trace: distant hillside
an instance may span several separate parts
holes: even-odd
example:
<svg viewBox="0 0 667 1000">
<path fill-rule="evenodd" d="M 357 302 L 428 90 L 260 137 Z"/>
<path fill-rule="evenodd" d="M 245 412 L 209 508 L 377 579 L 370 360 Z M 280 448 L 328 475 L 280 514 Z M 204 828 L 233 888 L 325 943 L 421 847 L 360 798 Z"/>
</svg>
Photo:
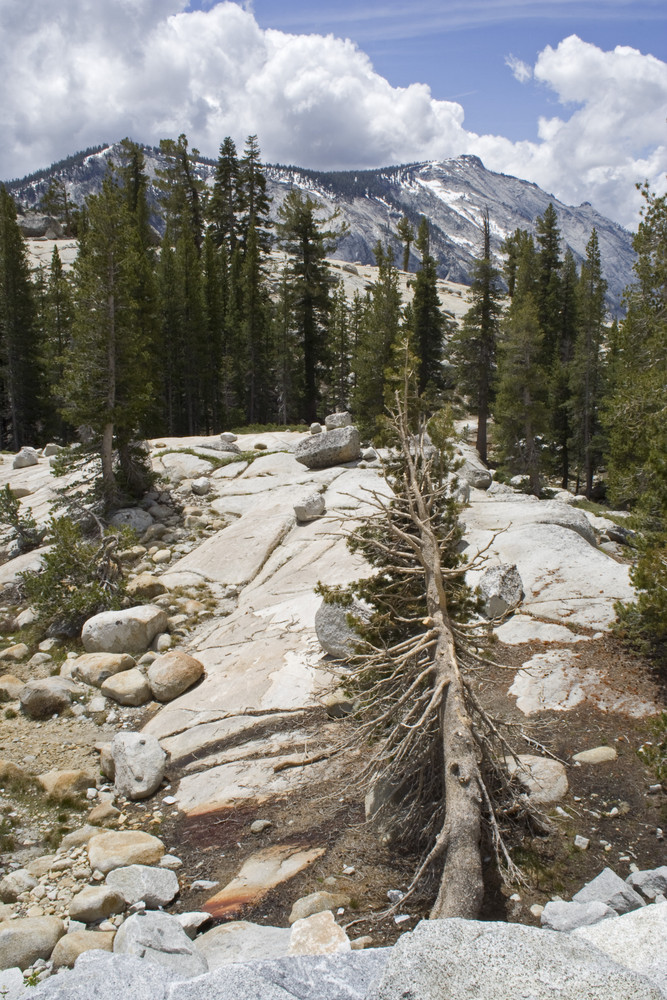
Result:
<svg viewBox="0 0 667 1000">
<path fill-rule="evenodd" d="M 432 251 L 438 260 L 438 276 L 456 282 L 469 284 L 472 262 L 480 250 L 482 213 L 489 211 L 492 234 L 492 248 L 500 261 L 502 241 L 518 227 L 532 230 L 536 216 L 542 215 L 550 202 L 554 204 L 564 242 L 581 262 L 592 228 L 597 228 L 605 276 L 609 286 L 609 307 L 615 312 L 619 309 L 624 288 L 631 279 L 634 256 L 631 233 L 598 213 L 588 202 L 576 207 L 566 206 L 534 184 L 486 169 L 478 157 L 466 155 L 444 161 L 426 162 L 368 170 L 327 172 L 277 165 L 266 167 L 274 215 L 291 187 L 299 187 L 321 202 L 326 213 L 337 209 L 349 228 L 333 255 L 339 259 L 366 264 L 374 262 L 373 249 L 378 239 L 395 247 L 397 260 L 401 260 L 401 245 L 395 228 L 404 213 L 415 225 L 424 214 L 431 223 Z M 70 198 L 78 205 L 99 188 L 109 160 L 115 160 L 117 145 L 75 155 L 27 178 L 7 183 L 7 187 L 25 209 L 36 208 L 53 177 L 65 181 Z M 145 147 L 148 174 L 153 179 L 163 160 L 158 148 Z M 153 223 L 160 230 L 159 191 L 152 183 L 150 195 L 154 210 Z M 214 168 L 212 160 L 200 160 L 199 175 L 211 185 Z M 418 258 L 411 255 L 410 269 L 417 267 Z"/>
</svg>

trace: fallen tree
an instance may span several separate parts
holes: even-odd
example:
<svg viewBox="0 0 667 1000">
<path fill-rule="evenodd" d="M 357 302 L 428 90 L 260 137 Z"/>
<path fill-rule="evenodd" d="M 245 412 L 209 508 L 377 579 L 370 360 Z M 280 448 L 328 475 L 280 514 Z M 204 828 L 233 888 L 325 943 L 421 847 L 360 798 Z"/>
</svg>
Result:
<svg viewBox="0 0 667 1000">
<path fill-rule="evenodd" d="M 482 846 L 487 833 L 501 873 L 509 882 L 522 880 L 505 841 L 509 826 L 538 822 L 517 780 L 509 775 L 504 758 L 516 756 L 505 728 L 486 714 L 475 691 L 475 674 L 488 666 L 478 625 L 469 623 L 477 601 L 462 579 L 471 565 L 460 553 L 460 505 L 455 499 L 453 448 L 447 433 L 452 431 L 442 413 L 428 427 L 436 448 L 424 448 L 424 435 L 411 433 L 405 406 L 399 402 L 393 420 L 398 457 L 384 469 L 394 494 L 388 499 L 375 493 L 368 496 L 374 511 L 348 535 L 348 544 L 376 567 L 376 574 L 347 588 L 320 588 L 326 599 L 350 605 L 355 598 L 364 600 L 374 609 L 368 621 L 353 621 L 361 638 L 357 654 L 350 659 L 348 685 L 356 700 L 354 744 L 366 758 L 362 779 L 371 781 L 384 800 L 379 813 L 393 838 L 421 849 L 422 858 L 408 892 L 413 893 L 440 863 L 439 887 L 430 917 L 478 917 L 484 894 Z"/>
</svg>

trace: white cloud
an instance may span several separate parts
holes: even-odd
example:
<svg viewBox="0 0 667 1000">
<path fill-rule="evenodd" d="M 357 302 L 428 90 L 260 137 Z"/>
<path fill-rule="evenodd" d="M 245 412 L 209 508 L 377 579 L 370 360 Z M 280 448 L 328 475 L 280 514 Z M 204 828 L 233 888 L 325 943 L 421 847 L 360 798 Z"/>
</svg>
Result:
<svg viewBox="0 0 667 1000">
<path fill-rule="evenodd" d="M 514 55 L 510 54 L 505 58 L 505 63 L 510 69 L 517 82 L 524 83 L 531 79 L 533 74 L 532 67 Z"/>
<path fill-rule="evenodd" d="M 533 79 L 553 91 L 563 109 L 560 116 L 539 122 L 538 142 L 511 142 L 501 136 L 479 136 L 464 129 L 464 111 L 459 103 L 435 100 L 424 83 L 399 89 L 375 72 L 367 55 L 351 42 L 329 35 L 287 33 L 258 27 L 250 3 L 216 2 L 199 11 L 188 11 L 188 0 L 60 0 L 46 9 L 43 0 L 0 0 L 0 62 L 2 66 L 0 177 L 17 176 L 91 144 L 129 136 L 151 143 L 186 131 L 192 145 L 213 156 L 227 133 L 241 144 L 248 133 L 257 132 L 265 160 L 331 168 L 360 167 L 477 153 L 489 168 L 527 177 L 570 204 L 586 200 L 626 225 L 634 221 L 637 205 L 633 183 L 648 177 L 655 187 L 661 186 L 666 151 L 657 145 L 667 102 L 667 64 L 626 47 L 608 53 L 573 36 L 540 54 L 534 68 L 511 56 L 507 62 L 517 79 Z"/>
</svg>

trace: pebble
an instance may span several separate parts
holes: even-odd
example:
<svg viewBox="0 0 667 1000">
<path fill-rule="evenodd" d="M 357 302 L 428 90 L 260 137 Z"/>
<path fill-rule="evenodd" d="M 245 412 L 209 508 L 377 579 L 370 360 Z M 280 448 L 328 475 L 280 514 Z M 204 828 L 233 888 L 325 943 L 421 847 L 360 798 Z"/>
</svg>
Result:
<svg viewBox="0 0 667 1000">
<path fill-rule="evenodd" d="M 257 819 L 251 824 L 250 829 L 251 833 L 258 834 L 271 827 L 273 824 L 270 820 L 262 819 Z"/>
<path fill-rule="evenodd" d="M 574 839 L 574 847 L 580 850 L 584 851 L 588 849 L 591 840 L 580 835 L 576 835 Z"/>
</svg>

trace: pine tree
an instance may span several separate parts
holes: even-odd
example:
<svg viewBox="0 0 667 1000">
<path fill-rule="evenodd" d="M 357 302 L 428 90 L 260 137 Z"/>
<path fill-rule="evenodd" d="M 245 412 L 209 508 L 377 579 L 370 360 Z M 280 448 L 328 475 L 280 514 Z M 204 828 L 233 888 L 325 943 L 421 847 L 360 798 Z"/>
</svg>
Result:
<svg viewBox="0 0 667 1000">
<path fill-rule="evenodd" d="M 545 365 L 548 369 L 556 355 L 560 328 L 561 298 L 561 278 L 560 235 L 556 211 L 551 202 L 542 216 L 538 216 L 535 223 L 537 248 L 537 287 L 536 300 L 540 325 L 544 336 L 543 348 Z"/>
<path fill-rule="evenodd" d="M 400 237 L 403 243 L 403 251 L 402 268 L 405 272 L 409 271 L 410 248 L 414 241 L 415 236 L 414 229 L 407 216 L 403 216 L 398 223 L 397 230 Z"/>
<path fill-rule="evenodd" d="M 277 228 L 283 247 L 291 257 L 290 270 L 291 298 L 295 324 L 303 350 L 303 391 L 302 412 L 307 422 L 315 422 L 321 394 L 321 381 L 328 367 L 327 333 L 332 303 L 330 293 L 332 280 L 325 258 L 334 238 L 340 233 L 322 228 L 331 224 L 335 215 L 320 223 L 315 216 L 319 204 L 296 189 L 292 189 L 278 210 L 279 222 Z"/>
<path fill-rule="evenodd" d="M 494 409 L 494 417 L 504 464 L 513 472 L 526 474 L 529 478 L 531 492 L 538 496 L 541 488 L 540 473 L 542 462 L 541 437 L 548 428 L 547 377 L 544 365 L 543 337 L 536 300 L 537 272 L 536 253 L 531 239 L 523 240 L 517 263 L 513 300 L 502 324 L 499 345 L 497 392 Z"/>
<path fill-rule="evenodd" d="M 402 301 L 392 247 L 385 248 L 378 240 L 374 251 L 378 271 L 376 280 L 371 286 L 365 308 L 365 314 L 353 361 L 355 380 L 352 402 L 353 413 L 362 435 L 372 437 L 379 430 L 379 419 L 385 412 L 388 377 L 395 362 L 394 349 L 400 338 Z"/>
<path fill-rule="evenodd" d="M 0 185 L 0 445 L 18 450 L 23 444 L 34 442 L 40 411 L 40 347 L 38 339 L 38 327 L 26 244 L 17 222 L 16 205 L 4 187 Z"/>
<path fill-rule="evenodd" d="M 251 227 L 254 227 L 254 237 L 257 247 L 261 253 L 266 253 L 270 248 L 272 242 L 271 229 L 273 224 L 269 217 L 271 200 L 266 191 L 267 180 L 262 166 L 260 150 L 256 135 L 251 135 L 247 138 L 243 156 L 240 162 L 238 188 L 239 192 L 240 226 L 242 241 L 246 244 Z"/>
<path fill-rule="evenodd" d="M 489 211 L 486 211 L 483 222 L 483 245 L 481 257 L 475 261 L 473 268 L 473 280 L 470 287 L 471 306 L 465 316 L 461 327 L 453 337 L 450 346 L 450 355 L 456 368 L 458 384 L 462 392 L 469 396 L 472 407 L 477 416 L 477 430 L 476 447 L 483 462 L 487 462 L 487 423 L 493 398 L 496 363 L 496 346 L 502 308 L 501 299 L 500 275 L 491 258 Z"/>
<path fill-rule="evenodd" d="M 64 271 L 57 246 L 53 247 L 49 274 L 46 281 L 41 311 L 42 315 L 43 345 L 42 353 L 49 408 L 49 425 L 55 435 L 61 439 L 68 438 L 70 431 L 61 414 L 64 401 L 60 392 L 64 372 L 63 368 L 65 353 L 70 344 L 74 306 L 71 283 Z"/>
<path fill-rule="evenodd" d="M 329 334 L 331 353 L 331 380 L 328 403 L 328 407 L 337 412 L 346 411 L 349 407 L 351 387 L 351 358 L 352 352 L 350 322 L 350 311 L 342 280 L 336 288 L 332 297 L 332 310 Z"/>
<path fill-rule="evenodd" d="M 555 453 L 555 464 L 560 470 L 562 489 L 568 489 L 570 474 L 571 417 L 570 412 L 570 375 L 577 334 L 577 293 L 578 279 L 576 265 L 572 252 L 568 249 L 563 262 L 561 281 L 561 317 L 556 352 L 552 361 L 549 382 L 549 408 L 551 416 L 551 429 L 550 433 Z"/>
<path fill-rule="evenodd" d="M 579 469 L 583 471 L 584 493 L 590 498 L 593 487 L 593 476 L 602 458 L 602 445 L 599 412 L 603 390 L 603 353 L 605 326 L 605 299 L 607 284 L 602 275 L 597 231 L 593 228 L 586 250 L 586 258 L 582 266 L 577 292 L 578 334 L 570 367 L 570 385 L 571 395 L 569 403 L 573 448 Z"/>
<path fill-rule="evenodd" d="M 428 220 L 422 218 L 415 243 L 417 249 L 421 255 L 421 265 L 414 280 L 414 293 L 412 303 L 412 350 L 418 360 L 418 391 L 421 396 L 428 390 L 433 394 L 443 387 L 443 363 L 445 331 L 452 332 L 452 324 L 446 320 L 440 307 L 437 285 L 436 261 L 430 252 L 430 237 Z"/>
<path fill-rule="evenodd" d="M 646 201 L 634 243 L 637 258 L 634 268 L 637 282 L 626 291 L 627 315 L 611 343 L 611 384 L 605 407 L 605 421 L 609 436 L 609 479 L 613 501 L 634 505 L 642 532 L 639 540 L 640 557 L 630 576 L 638 592 L 637 600 L 620 611 L 620 623 L 631 642 L 652 656 L 664 671 L 667 665 L 667 417 L 664 388 L 667 384 L 667 196 L 657 196 L 645 185 L 641 191 Z"/>
<path fill-rule="evenodd" d="M 239 181 L 240 166 L 235 145 L 231 137 L 227 136 L 221 144 L 215 172 L 213 191 L 209 202 L 208 213 L 214 243 L 218 247 L 226 247 L 229 260 L 236 247 L 240 230 L 240 204 Z"/>
<path fill-rule="evenodd" d="M 76 303 L 71 343 L 66 353 L 63 387 L 65 417 L 74 425 L 85 424 L 92 428 L 98 438 L 102 472 L 102 494 L 107 509 L 118 502 L 120 493 L 114 470 L 114 445 L 129 440 L 140 431 L 151 402 L 152 391 L 149 361 L 150 334 L 141 325 L 142 304 L 138 296 L 151 266 L 123 191 L 108 174 L 99 193 L 88 200 L 88 226 L 75 266 Z"/>
<path fill-rule="evenodd" d="M 193 435 L 206 425 L 203 381 L 207 354 L 207 330 L 201 250 L 203 243 L 203 183 L 197 174 L 196 160 L 198 150 L 189 151 L 186 137 L 182 134 L 178 140 L 161 140 L 160 148 L 167 160 L 166 168 L 158 173 L 165 196 L 166 224 L 160 258 L 160 282 L 162 298 L 163 327 L 161 336 L 165 363 L 162 377 L 168 429 L 173 434 Z"/>
</svg>

